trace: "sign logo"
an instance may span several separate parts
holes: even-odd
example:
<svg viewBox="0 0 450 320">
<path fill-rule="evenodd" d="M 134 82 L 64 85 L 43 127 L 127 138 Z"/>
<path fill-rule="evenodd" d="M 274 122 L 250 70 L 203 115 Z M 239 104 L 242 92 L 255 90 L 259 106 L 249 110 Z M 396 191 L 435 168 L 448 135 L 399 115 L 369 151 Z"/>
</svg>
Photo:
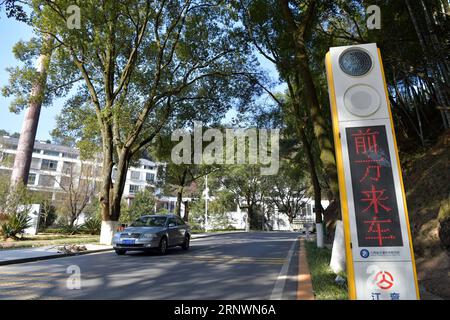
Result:
<svg viewBox="0 0 450 320">
<path fill-rule="evenodd" d="M 381 271 L 377 273 L 375 277 L 375 282 L 377 286 L 381 289 L 386 290 L 390 289 L 394 284 L 394 279 L 392 275 L 389 272 L 385 271 Z"/>
<path fill-rule="evenodd" d="M 368 258 L 370 254 L 368 250 L 366 249 L 362 249 L 360 252 L 361 257 L 364 258 Z"/>
</svg>

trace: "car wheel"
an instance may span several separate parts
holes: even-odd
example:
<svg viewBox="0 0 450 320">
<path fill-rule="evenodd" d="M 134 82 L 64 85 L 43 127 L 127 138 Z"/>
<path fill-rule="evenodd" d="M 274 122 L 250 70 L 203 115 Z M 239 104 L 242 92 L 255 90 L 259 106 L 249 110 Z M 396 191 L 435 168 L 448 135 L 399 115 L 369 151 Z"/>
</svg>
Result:
<svg viewBox="0 0 450 320">
<path fill-rule="evenodd" d="M 126 250 L 122 249 L 115 249 L 116 254 L 119 255 L 124 255 L 126 254 Z"/>
<path fill-rule="evenodd" d="M 158 249 L 159 253 L 162 255 L 166 254 L 167 248 L 167 238 L 165 237 L 163 237 L 160 242 Z"/>
<path fill-rule="evenodd" d="M 187 237 L 186 235 L 183 243 L 182 246 L 181 246 L 183 250 L 188 250 L 189 248 L 190 242 L 190 238 L 187 234 Z"/>
</svg>

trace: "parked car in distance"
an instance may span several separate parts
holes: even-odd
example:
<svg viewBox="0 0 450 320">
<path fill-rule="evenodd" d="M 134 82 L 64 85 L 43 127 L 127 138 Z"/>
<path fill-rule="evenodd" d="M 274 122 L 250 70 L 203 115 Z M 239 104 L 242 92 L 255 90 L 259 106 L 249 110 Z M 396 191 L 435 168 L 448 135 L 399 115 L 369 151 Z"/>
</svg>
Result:
<svg viewBox="0 0 450 320">
<path fill-rule="evenodd" d="M 156 250 L 161 254 L 165 254 L 169 247 L 181 246 L 185 250 L 189 249 L 191 235 L 190 226 L 177 215 L 170 214 L 168 215 L 148 215 L 142 216 L 136 220 L 128 227 L 121 231 L 115 233 L 112 241 L 115 252 L 119 255 L 123 255 L 128 251 L 139 251 Z"/>
</svg>

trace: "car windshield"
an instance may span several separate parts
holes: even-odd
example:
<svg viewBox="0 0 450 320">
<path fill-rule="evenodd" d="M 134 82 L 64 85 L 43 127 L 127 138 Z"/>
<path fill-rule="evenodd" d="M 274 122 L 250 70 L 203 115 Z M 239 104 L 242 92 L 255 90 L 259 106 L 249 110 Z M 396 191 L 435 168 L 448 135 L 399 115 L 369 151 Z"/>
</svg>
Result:
<svg viewBox="0 0 450 320">
<path fill-rule="evenodd" d="M 141 217 L 133 222 L 130 227 L 162 227 L 165 225 L 167 217 L 158 217 L 152 216 L 154 217 L 143 216 L 145 217 Z"/>
</svg>

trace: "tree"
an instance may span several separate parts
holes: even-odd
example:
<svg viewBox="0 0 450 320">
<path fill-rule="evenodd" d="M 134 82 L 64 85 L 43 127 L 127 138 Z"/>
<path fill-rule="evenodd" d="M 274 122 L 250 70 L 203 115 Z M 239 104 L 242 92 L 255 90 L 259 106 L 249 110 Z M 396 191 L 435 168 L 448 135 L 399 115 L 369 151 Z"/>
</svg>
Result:
<svg viewBox="0 0 450 320">
<path fill-rule="evenodd" d="M 154 194 L 153 194 L 152 190 L 145 189 L 136 193 L 129 210 L 131 216 L 131 220 L 134 220 L 144 215 L 155 214 L 155 203 L 156 203 Z"/>
<path fill-rule="evenodd" d="M 218 178 L 222 186 L 232 193 L 235 203 L 242 209 L 247 209 L 249 228 L 258 230 L 262 227 L 258 215 L 259 206 L 261 203 L 262 195 L 265 190 L 260 175 L 260 169 L 258 165 L 252 165 L 231 165 L 227 166 L 226 170 L 221 171 Z"/>
<path fill-rule="evenodd" d="M 96 164 L 84 162 L 82 161 L 79 167 L 72 163 L 63 174 L 60 180 L 56 178 L 56 181 L 63 192 L 63 200 L 58 205 L 58 211 L 62 213 L 67 220 L 67 225 L 73 227 L 75 222 L 85 210 L 97 191 L 96 184 L 97 186 L 96 180 L 98 167 Z"/>
<path fill-rule="evenodd" d="M 18 144 L 17 151 L 11 176 L 11 193 L 20 184 L 27 185 L 32 156 L 41 108 L 44 102 L 47 83 L 47 75 L 53 48 L 53 40 L 51 36 L 47 35 L 42 37 L 40 42 L 33 39 L 27 43 L 21 41 L 17 43 L 13 50 L 17 59 L 21 61 L 25 64 L 23 67 L 9 68 L 10 75 L 9 84 L 2 89 L 2 93 L 5 97 L 16 96 L 12 102 L 10 108 L 11 112 L 19 112 L 24 109 L 26 109 Z M 8 17 L 13 17 L 17 20 L 29 23 L 30 21 L 25 12 L 22 6 L 22 2 L 6 0 L 0 2 L 0 5 L 4 5 Z M 32 67 L 32 59 L 38 55 L 36 68 Z"/>
<path fill-rule="evenodd" d="M 68 88 L 79 79 L 83 80 L 77 94 L 79 104 L 93 111 L 97 125 L 97 133 L 101 138 L 101 152 L 103 157 L 100 199 L 102 210 L 102 242 L 109 243 L 120 215 L 120 205 L 128 167 L 144 148 L 150 144 L 161 129 L 170 122 L 171 117 L 177 118 L 181 114 L 198 114 L 201 109 L 204 116 L 210 115 L 212 119 L 222 114 L 230 107 L 230 103 L 249 96 L 251 87 L 242 85 L 247 78 L 240 76 L 246 73 L 253 73 L 251 52 L 239 38 L 240 28 L 227 6 L 221 3 L 211 3 L 207 1 L 169 1 L 155 2 L 138 0 L 123 2 L 107 0 L 100 7 L 97 2 L 84 3 L 80 11 L 84 22 L 81 29 L 70 29 L 66 26 L 68 15 L 65 9 L 73 2 L 61 1 L 32 1 L 35 17 L 33 24 L 42 34 L 50 35 L 59 49 L 52 62 L 52 71 L 59 76 L 61 87 Z M 118 169 L 114 185 L 111 178 L 113 167 Z M 191 101 L 204 101 L 197 104 L 198 109 L 192 108 Z"/>
<path fill-rule="evenodd" d="M 53 40 L 50 36 L 46 36 L 41 46 L 36 70 L 33 74 L 32 86 L 28 95 L 17 95 L 13 104 L 18 106 L 22 103 L 27 103 L 25 114 L 19 139 L 17 151 L 13 167 L 11 178 L 11 185 L 13 189 L 19 184 L 27 185 L 29 172 L 30 168 L 40 113 L 44 98 L 47 80 L 47 71 L 49 67 L 53 44 Z M 9 96 L 14 93 L 10 88 L 5 87 L 3 92 L 5 96 Z M 16 76 L 22 77 L 20 80 L 16 78 L 16 81 L 24 81 L 21 73 L 12 73 Z"/>
<path fill-rule="evenodd" d="M 279 212 L 286 214 L 290 223 L 292 223 L 294 218 L 300 215 L 301 211 L 305 204 L 304 199 L 306 195 L 307 189 L 303 181 L 303 177 L 301 177 L 302 171 L 297 169 L 291 164 L 285 163 L 280 171 L 279 175 L 271 177 L 268 183 L 270 183 L 271 187 L 268 192 L 268 201 L 272 203 L 277 207 Z"/>
<path fill-rule="evenodd" d="M 175 141 L 172 141 L 169 135 L 161 133 L 158 137 L 150 152 L 157 160 L 165 163 L 158 174 L 159 176 L 159 184 L 163 189 L 165 194 L 171 194 L 175 192 L 177 199 L 175 211 L 176 214 L 181 217 L 181 209 L 183 194 L 185 188 L 191 186 L 193 183 L 218 169 L 218 165 L 207 165 L 203 163 L 203 158 L 201 164 L 191 163 L 175 163 L 172 158 L 172 149 L 179 143 Z M 190 159 L 194 159 L 195 148 L 192 148 L 193 138 L 187 130 L 185 135 L 188 135 L 191 143 L 190 153 L 191 157 Z M 185 211 L 184 220 L 188 221 L 189 210 Z M 185 202 L 185 210 L 187 207 L 189 202 Z"/>
<path fill-rule="evenodd" d="M 329 170 L 325 170 L 327 181 L 337 179 L 334 171 L 330 169 L 333 165 L 334 158 L 331 141 L 327 133 L 329 124 L 325 120 L 327 114 L 323 112 L 323 108 L 318 112 L 317 107 L 317 89 L 310 80 L 311 74 L 309 64 L 306 69 L 302 61 L 303 76 L 307 77 L 306 81 L 302 80 L 297 61 L 299 57 L 295 52 L 295 46 L 289 32 L 294 27 L 286 28 L 285 17 L 281 13 L 278 2 L 262 1 L 242 5 L 241 10 L 242 18 L 248 31 L 248 36 L 258 51 L 268 60 L 275 64 L 281 76 L 288 88 L 287 94 L 283 96 L 277 96 L 266 87 L 265 90 L 279 106 L 281 111 L 284 115 L 286 123 L 291 131 L 295 133 L 302 146 L 302 150 L 306 157 L 309 170 L 311 183 L 314 188 L 314 195 L 317 211 L 317 223 L 322 223 L 322 215 L 323 209 L 321 205 L 322 193 L 322 187 L 320 181 L 323 163 L 328 163 Z M 337 181 L 328 185 L 328 189 L 335 188 L 333 197 L 337 196 Z M 305 17 L 300 28 L 311 28 L 306 25 L 311 18 Z M 313 101 L 307 101 L 311 96 Z"/>
</svg>

